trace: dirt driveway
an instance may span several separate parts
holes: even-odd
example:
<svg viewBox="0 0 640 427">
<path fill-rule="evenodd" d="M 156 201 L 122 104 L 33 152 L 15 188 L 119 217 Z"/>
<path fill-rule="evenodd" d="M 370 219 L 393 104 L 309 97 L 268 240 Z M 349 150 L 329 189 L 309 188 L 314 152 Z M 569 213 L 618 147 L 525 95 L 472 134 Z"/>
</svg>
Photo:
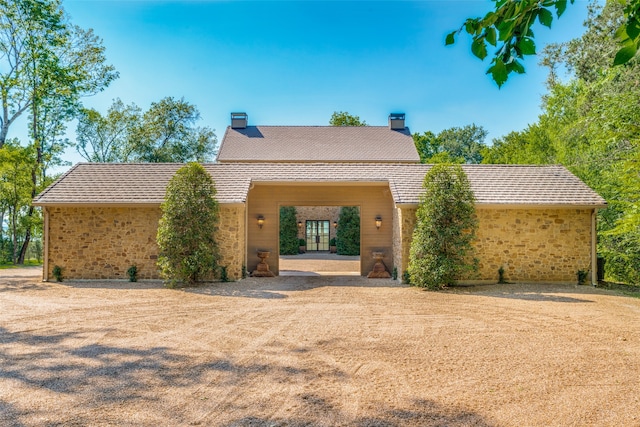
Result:
<svg viewBox="0 0 640 427">
<path fill-rule="evenodd" d="M 297 426 L 640 426 L 640 300 L 585 286 L 517 285 L 463 288 L 447 293 L 428 293 L 381 279 L 368 280 L 357 277 L 286 277 L 217 284 L 190 291 L 164 289 L 158 283 L 41 283 L 27 277 L 3 277 L 0 271 L 0 425 L 23 426 L 127 425 Z"/>
</svg>

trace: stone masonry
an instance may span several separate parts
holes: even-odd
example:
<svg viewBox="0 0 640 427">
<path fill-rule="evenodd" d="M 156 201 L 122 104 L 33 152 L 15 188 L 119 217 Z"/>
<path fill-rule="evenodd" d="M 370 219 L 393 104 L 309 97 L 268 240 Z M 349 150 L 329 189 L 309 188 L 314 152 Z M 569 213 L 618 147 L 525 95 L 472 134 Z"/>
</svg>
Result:
<svg viewBox="0 0 640 427">
<path fill-rule="evenodd" d="M 591 249 L 591 211 L 576 209 L 489 209 L 477 208 L 479 224 L 477 238 L 474 244 L 479 262 L 479 270 L 477 276 L 467 278 L 471 280 L 497 281 L 499 267 L 504 267 L 506 281 L 543 281 L 576 282 L 578 270 L 590 270 Z M 394 257 L 401 257 L 402 272 L 408 267 L 410 244 L 415 223 L 415 209 L 398 209 L 396 216 L 396 234 L 394 231 Z"/>
<path fill-rule="evenodd" d="M 159 279 L 159 272 L 157 266 L 158 248 L 156 242 L 158 222 L 161 215 L 160 207 L 49 207 L 49 251 L 48 278 L 52 280 L 52 271 L 55 265 L 62 267 L 64 277 L 70 279 L 128 279 L 127 270 L 132 265 L 138 266 L 138 279 Z M 241 279 L 245 239 L 243 207 L 220 207 L 220 222 L 216 230 L 216 234 L 221 256 L 220 265 L 227 266 L 229 277 L 233 280 Z"/>
<path fill-rule="evenodd" d="M 158 279 L 157 261 L 158 251 L 156 240 L 158 223 L 161 213 L 158 206 L 152 207 L 49 207 L 49 249 L 48 278 L 52 280 L 52 270 L 55 265 L 62 267 L 64 277 L 71 279 L 128 279 L 127 270 L 132 264 L 137 266 L 139 279 Z"/>
</svg>

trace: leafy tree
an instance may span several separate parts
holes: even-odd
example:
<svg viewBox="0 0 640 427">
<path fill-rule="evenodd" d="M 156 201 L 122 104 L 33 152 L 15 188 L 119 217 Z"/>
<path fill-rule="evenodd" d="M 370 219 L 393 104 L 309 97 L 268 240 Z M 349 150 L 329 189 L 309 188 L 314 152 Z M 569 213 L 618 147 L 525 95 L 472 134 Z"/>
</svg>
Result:
<svg viewBox="0 0 640 427">
<path fill-rule="evenodd" d="M 487 49 L 492 46 L 497 48 L 491 59 L 491 65 L 487 72 L 500 87 L 506 82 L 510 73 L 524 73 L 525 69 L 521 62 L 525 55 L 536 55 L 536 48 L 532 28 L 537 23 L 550 28 L 555 14 L 559 18 L 564 12 L 568 4 L 568 0 L 495 0 L 495 9 L 487 13 L 484 17 L 468 18 L 459 29 L 448 34 L 445 41 L 446 46 L 455 43 L 455 36 L 465 30 L 472 38 L 471 51 L 476 57 L 483 59 L 488 56 Z M 640 0 L 623 0 L 624 17 L 618 26 L 614 36 L 618 44 L 613 63 L 615 65 L 620 65 L 632 60 L 640 47 Z M 575 0 L 569 0 L 571 4 Z"/>
<path fill-rule="evenodd" d="M 425 192 L 421 195 L 416 215 L 417 220 L 412 239 L 408 271 L 411 284 L 433 290 L 441 289 L 454 284 L 463 274 L 476 269 L 476 261 L 468 262 L 473 254 L 472 242 L 475 238 L 477 223 L 475 212 L 474 197 L 468 180 L 460 165 L 439 164 L 432 167 L 425 177 L 423 185 Z"/>
<path fill-rule="evenodd" d="M 216 137 L 213 131 L 206 127 L 197 127 L 196 124 L 200 117 L 197 108 L 183 99 L 177 100 L 167 97 L 151 105 L 150 109 L 143 114 L 136 104 L 125 105 L 120 99 L 115 100 L 105 116 L 94 110 L 88 109 L 81 110 L 77 129 L 77 139 L 76 150 L 87 160 L 97 162 L 172 162 L 209 161 L 215 156 Z"/>
<path fill-rule="evenodd" d="M 78 124 L 76 132 L 76 149 L 82 157 L 91 162 L 127 162 L 131 156 L 133 150 L 132 137 L 136 129 L 141 128 L 142 115 L 139 107 L 134 104 L 126 105 L 117 98 L 109 108 L 106 115 L 102 116 L 99 112 L 93 109 L 81 109 L 78 119 Z"/>
<path fill-rule="evenodd" d="M 2 247 L 3 258 L 14 263 L 18 261 L 20 249 L 24 240 L 26 231 L 26 221 L 31 219 L 25 215 L 31 205 L 31 163 L 32 153 L 30 148 L 21 147 L 17 140 L 8 140 L 0 150 L 0 205 L 2 221 L 0 221 L 0 232 L 6 215 L 8 230 L 7 239 L 0 233 L 0 243 Z"/>
<path fill-rule="evenodd" d="M 355 206 L 347 206 L 342 208 L 341 206 L 338 221 L 338 226 L 336 234 L 336 250 L 339 255 L 360 255 L 360 216 L 359 207 Z"/>
<path fill-rule="evenodd" d="M 348 112 L 336 111 L 332 115 L 329 121 L 330 126 L 367 126 L 367 123 L 359 118 L 359 116 L 349 114 Z"/>
<path fill-rule="evenodd" d="M 214 233 L 219 221 L 219 206 L 215 197 L 216 193 L 215 185 L 211 177 L 199 163 L 189 163 L 178 170 L 167 186 L 165 201 L 161 204 L 162 216 L 158 225 L 157 241 L 160 252 L 158 262 L 161 272 L 170 287 L 180 283 L 192 285 L 207 275 L 218 270 L 219 253 Z"/>
<path fill-rule="evenodd" d="M 141 126 L 137 129 L 132 139 L 131 160 L 142 162 L 180 162 L 195 161 L 202 162 L 213 159 L 215 153 L 216 138 L 213 131 L 206 127 L 196 127 L 196 123 L 200 118 L 200 114 L 197 108 L 182 99 L 177 100 L 171 97 L 166 97 L 158 102 L 152 103 L 150 109 L 144 113 Z"/>
<path fill-rule="evenodd" d="M 482 153 L 485 147 L 484 141 L 487 135 L 487 131 L 481 126 L 471 124 L 461 128 L 457 127 L 446 129 L 436 135 L 432 132 L 428 131 L 422 134 L 414 133 L 413 138 L 422 163 L 459 163 L 476 164 L 482 162 Z"/>
<path fill-rule="evenodd" d="M 99 39 L 90 30 L 86 31 L 70 24 L 59 0 L 42 1 L 36 0 L 0 0 L 0 95 L 2 106 L 2 116 L 0 120 L 0 147 L 4 146 L 10 126 L 25 112 L 30 112 L 29 125 L 30 145 L 32 149 L 31 182 L 30 189 L 32 198 L 48 183 L 47 170 L 49 166 L 62 163 L 60 156 L 68 142 L 63 137 L 66 121 L 70 120 L 79 106 L 81 97 L 95 93 L 107 86 L 117 75 L 113 68 L 105 64 L 104 49 Z M 30 206 L 23 214 L 26 228 L 24 241 L 20 250 L 17 262 L 23 263 L 36 220 L 34 207 Z"/>
<path fill-rule="evenodd" d="M 280 255 L 293 255 L 298 254 L 299 248 L 298 230 L 296 218 L 297 211 L 295 206 L 282 206 L 280 209 Z"/>
<path fill-rule="evenodd" d="M 602 11 L 596 7 L 590 13 L 587 30 L 583 36 L 563 45 L 556 46 L 546 54 L 544 63 L 550 67 L 549 92 L 543 99 L 543 113 L 534 125 L 494 142 L 493 146 L 485 150 L 485 161 L 504 163 L 546 163 L 563 164 L 605 198 L 609 207 L 598 214 L 598 253 L 606 258 L 606 279 L 639 284 L 640 246 L 640 218 L 637 214 L 640 210 L 640 179 L 638 166 L 640 159 L 640 92 L 637 80 L 640 70 L 639 60 L 628 61 L 624 67 L 613 67 L 610 62 L 616 52 L 610 39 L 611 34 L 623 18 L 623 9 L 613 4 L 607 4 Z M 572 79 L 563 84 L 555 76 L 560 66 L 572 72 Z"/>
</svg>

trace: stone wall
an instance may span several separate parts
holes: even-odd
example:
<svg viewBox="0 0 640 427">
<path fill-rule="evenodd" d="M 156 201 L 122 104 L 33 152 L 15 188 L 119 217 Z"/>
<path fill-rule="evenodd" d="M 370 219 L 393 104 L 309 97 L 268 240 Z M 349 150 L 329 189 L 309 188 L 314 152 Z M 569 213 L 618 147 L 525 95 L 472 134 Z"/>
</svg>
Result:
<svg viewBox="0 0 640 427">
<path fill-rule="evenodd" d="M 70 279 L 128 279 L 127 270 L 132 265 L 138 266 L 138 279 L 159 279 L 159 272 L 157 266 L 158 248 L 156 242 L 157 227 L 161 212 L 159 207 L 49 207 L 49 245 L 48 278 L 52 279 L 52 270 L 55 265 L 62 267 L 64 277 Z M 221 256 L 221 265 L 227 266 L 229 277 L 234 280 L 241 278 L 245 250 L 244 207 L 220 207 L 220 222 L 216 230 L 216 234 Z"/>
<path fill-rule="evenodd" d="M 245 207 L 226 207 L 222 205 L 220 211 L 220 221 L 216 231 L 216 238 L 220 251 L 221 256 L 220 265 L 227 267 L 227 272 L 230 279 L 235 280 L 241 279 L 242 275 L 242 268 L 245 263 Z"/>
<path fill-rule="evenodd" d="M 467 278 L 488 281 L 498 281 L 498 268 L 504 267 L 506 281 L 542 281 L 573 282 L 577 281 L 577 270 L 591 270 L 591 211 L 571 209 L 488 209 L 478 208 L 477 213 L 479 224 L 477 239 L 474 243 L 479 264 L 479 270 L 477 276 Z M 397 265 L 402 265 L 402 271 L 407 269 L 411 239 L 415 223 L 415 209 L 398 209 L 395 218 L 397 235 L 394 231 L 394 248 L 396 248 L 398 238 L 402 240 L 401 250 L 394 250 L 394 258 L 400 258 Z"/>
<path fill-rule="evenodd" d="M 394 261 L 395 265 L 398 265 L 398 277 L 402 278 L 403 273 L 407 270 L 408 266 L 410 249 L 413 232 L 416 222 L 416 213 L 417 209 L 413 208 L 397 208 L 394 217 Z"/>
<path fill-rule="evenodd" d="M 71 279 L 128 279 L 127 269 L 134 264 L 138 267 L 138 279 L 155 279 L 159 278 L 156 264 L 158 252 L 156 237 L 158 223 L 161 213 L 158 206 L 145 208 L 141 207 L 49 207 L 49 245 L 48 278 L 52 278 L 52 270 L 55 265 L 62 267 L 64 277 Z"/>
<path fill-rule="evenodd" d="M 577 270 L 591 270 L 591 211 L 586 209 L 582 210 L 570 209 L 477 209 L 479 223 L 478 238 L 475 244 L 480 262 L 479 278 L 485 280 L 498 280 L 498 269 L 502 266 L 505 271 L 505 279 L 511 281 L 554 281 L 577 282 Z"/>
</svg>

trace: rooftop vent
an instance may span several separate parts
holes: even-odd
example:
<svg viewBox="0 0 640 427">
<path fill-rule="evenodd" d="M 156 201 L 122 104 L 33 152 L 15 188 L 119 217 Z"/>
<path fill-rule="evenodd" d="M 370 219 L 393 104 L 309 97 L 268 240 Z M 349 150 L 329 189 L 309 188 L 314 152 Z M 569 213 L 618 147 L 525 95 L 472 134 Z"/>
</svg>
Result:
<svg viewBox="0 0 640 427">
<path fill-rule="evenodd" d="M 404 130 L 405 128 L 405 114 L 403 113 L 391 113 L 388 118 L 389 124 L 389 128 L 392 130 Z"/>
<path fill-rule="evenodd" d="M 242 112 L 238 112 L 234 113 L 231 113 L 231 128 L 234 129 L 245 129 L 247 126 L 248 120 L 248 116 L 246 113 Z"/>
</svg>

